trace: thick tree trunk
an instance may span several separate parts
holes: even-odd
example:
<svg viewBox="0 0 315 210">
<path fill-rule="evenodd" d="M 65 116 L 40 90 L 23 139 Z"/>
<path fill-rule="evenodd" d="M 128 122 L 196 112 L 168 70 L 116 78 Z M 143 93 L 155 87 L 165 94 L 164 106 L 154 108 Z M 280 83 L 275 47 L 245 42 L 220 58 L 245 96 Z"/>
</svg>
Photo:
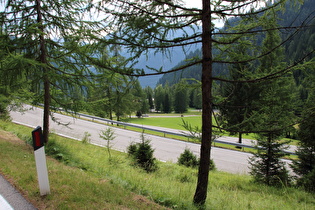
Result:
<svg viewBox="0 0 315 210">
<path fill-rule="evenodd" d="M 198 174 L 198 180 L 196 190 L 194 197 L 194 204 L 198 205 L 202 205 L 205 203 L 207 196 L 208 183 L 209 171 L 211 148 L 212 132 L 212 74 L 212 44 L 211 17 L 210 0 L 203 0 L 202 27 L 203 27 L 202 42 L 203 59 L 202 68 L 202 134 L 200 154 L 200 164 Z"/>
</svg>

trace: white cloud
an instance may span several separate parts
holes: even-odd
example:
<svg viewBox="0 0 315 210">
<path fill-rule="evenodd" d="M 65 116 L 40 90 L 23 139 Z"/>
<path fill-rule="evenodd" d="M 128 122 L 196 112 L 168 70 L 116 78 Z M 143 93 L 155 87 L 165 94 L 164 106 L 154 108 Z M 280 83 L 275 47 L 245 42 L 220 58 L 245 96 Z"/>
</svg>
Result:
<svg viewBox="0 0 315 210">
<path fill-rule="evenodd" d="M 196 8 L 201 8 L 202 6 L 202 0 L 183 0 L 187 7 Z"/>
</svg>

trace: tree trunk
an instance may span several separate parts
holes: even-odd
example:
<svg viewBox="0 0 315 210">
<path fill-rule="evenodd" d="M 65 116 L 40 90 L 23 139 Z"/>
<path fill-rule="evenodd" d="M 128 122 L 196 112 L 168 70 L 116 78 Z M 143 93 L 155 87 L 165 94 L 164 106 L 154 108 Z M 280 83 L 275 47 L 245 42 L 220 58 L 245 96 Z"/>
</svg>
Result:
<svg viewBox="0 0 315 210">
<path fill-rule="evenodd" d="M 242 134 L 243 133 L 239 132 L 239 139 L 238 143 L 240 143 L 241 145 L 242 141 Z"/>
<path fill-rule="evenodd" d="M 50 83 L 48 79 L 46 78 L 45 77 L 44 86 L 44 107 L 43 124 L 43 134 L 44 142 L 46 143 L 48 142 L 49 130 L 49 126 L 50 108 Z"/>
<path fill-rule="evenodd" d="M 209 171 L 211 148 L 212 130 L 212 72 L 212 46 L 211 17 L 210 0 L 203 0 L 202 23 L 203 32 L 202 37 L 202 49 L 203 53 L 202 72 L 202 134 L 200 154 L 200 164 L 198 174 L 198 180 L 193 202 L 197 205 L 202 205 L 205 203 L 207 196 L 208 183 Z"/>
<path fill-rule="evenodd" d="M 268 159 L 267 157 L 266 172 L 266 181 L 267 185 L 270 185 L 270 169 L 272 156 L 271 152 L 272 152 L 271 144 L 272 140 L 271 134 L 268 134 L 267 140 L 268 144 L 267 153 Z"/>
<path fill-rule="evenodd" d="M 43 125 L 43 134 L 44 142 L 46 143 L 48 142 L 49 128 L 50 107 L 50 97 L 51 99 L 50 92 L 50 84 L 47 65 L 47 55 L 45 46 L 44 29 L 43 23 L 42 20 L 41 6 L 41 2 L 40 0 L 36 0 L 36 5 L 37 17 L 38 27 L 40 32 L 39 37 L 39 48 L 40 52 L 39 55 L 39 59 L 42 64 L 44 64 L 42 68 L 43 73 L 44 87 L 44 104 Z"/>
<path fill-rule="evenodd" d="M 242 141 L 242 132 L 239 132 L 239 136 L 238 143 L 240 143 L 241 145 Z M 242 149 L 242 147 L 240 146 L 236 146 L 237 149 Z"/>
</svg>

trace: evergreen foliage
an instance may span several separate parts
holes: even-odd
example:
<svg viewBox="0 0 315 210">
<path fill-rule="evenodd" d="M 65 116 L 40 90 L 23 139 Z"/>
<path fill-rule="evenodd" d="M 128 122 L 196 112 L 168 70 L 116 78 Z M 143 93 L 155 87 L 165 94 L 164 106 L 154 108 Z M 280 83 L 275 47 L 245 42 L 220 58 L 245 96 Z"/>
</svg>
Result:
<svg viewBox="0 0 315 210">
<path fill-rule="evenodd" d="M 31 83 L 28 87 L 28 91 L 34 93 L 33 99 L 33 103 L 44 103 L 43 128 L 43 135 L 46 143 L 48 140 L 50 112 L 51 107 L 57 108 L 62 107 L 66 110 L 76 111 L 82 108 L 80 101 L 82 99 L 81 94 L 85 92 L 88 79 L 92 74 L 88 66 L 84 65 L 84 61 L 80 55 L 87 49 L 81 45 L 87 31 L 97 26 L 91 21 L 85 23 L 83 13 L 88 13 L 89 9 L 85 0 L 74 1 L 70 0 L 62 1 L 54 1 L 46 0 L 30 1 L 16 0 L 14 1 L 4 1 L 1 10 L 1 29 L 10 36 L 10 49 L 6 56 L 7 64 L 4 68 L 7 78 L 14 78 L 18 77 L 25 78 Z"/>
<path fill-rule="evenodd" d="M 277 134 L 270 133 L 268 134 L 262 134 L 257 141 L 258 141 L 257 151 L 254 155 L 250 160 L 251 169 L 250 174 L 254 177 L 254 181 L 266 184 L 272 186 L 281 186 L 290 184 L 290 178 L 284 162 L 280 160 L 286 154 L 281 150 L 285 149 L 285 144 L 289 142 L 282 142 L 277 139 Z"/>
<path fill-rule="evenodd" d="M 142 133 L 140 137 L 141 137 L 141 142 L 139 143 L 133 143 L 128 146 L 127 150 L 128 154 L 132 157 L 135 162 L 136 165 L 142 168 L 147 172 L 153 172 L 157 170 L 158 168 L 156 161 L 157 160 L 153 157 L 154 149 L 153 150 L 151 146 L 149 140 L 145 138 L 144 134 Z"/>
<path fill-rule="evenodd" d="M 199 165 L 199 161 L 196 156 L 197 155 L 195 155 L 187 148 L 186 148 L 183 153 L 181 153 L 177 163 L 180 165 L 183 165 L 187 167 L 198 167 Z"/>
<path fill-rule="evenodd" d="M 164 96 L 163 111 L 165 113 L 170 113 L 171 111 L 171 101 L 170 94 L 167 92 L 165 92 Z"/>
<path fill-rule="evenodd" d="M 183 113 L 187 111 L 189 98 L 188 97 L 187 84 L 184 82 L 182 82 L 175 85 L 174 102 L 174 111 L 177 113 Z"/>
<path fill-rule="evenodd" d="M 151 87 L 146 87 L 144 90 L 147 96 L 148 103 L 149 107 L 150 110 L 154 109 L 153 95 L 153 91 Z"/>
<path fill-rule="evenodd" d="M 9 98 L 5 96 L 0 94 L 0 119 L 3 120 L 7 120 L 9 117 L 8 108 L 7 108 L 10 103 L 10 102 Z"/>
<path fill-rule="evenodd" d="M 295 97 L 294 92 L 295 88 L 292 88 L 293 78 L 289 75 L 282 78 L 277 78 L 267 81 L 261 82 L 259 85 L 259 97 L 254 102 L 255 109 L 252 112 L 252 117 L 254 120 L 252 123 L 256 129 L 260 130 L 257 141 L 258 153 L 250 160 L 251 168 L 251 174 L 257 182 L 261 182 L 270 185 L 285 185 L 289 184 L 290 180 L 287 169 L 281 159 L 285 155 L 282 151 L 289 142 L 280 142 L 279 139 L 294 123 L 294 113 L 293 115 Z M 277 47 L 281 41 L 280 35 L 276 31 L 268 30 L 262 44 L 262 53 L 267 54 L 264 58 L 260 60 L 260 64 L 257 73 L 269 75 L 281 68 L 282 68 L 284 55 L 282 47 Z M 276 27 L 275 19 L 266 17 L 264 28 Z M 269 51 L 276 47 L 276 49 L 271 52 Z"/>
<path fill-rule="evenodd" d="M 183 153 L 181 153 L 177 163 L 180 165 L 183 165 L 187 167 L 197 168 L 199 165 L 200 160 L 198 159 L 196 155 L 193 154 L 190 150 L 186 148 Z M 216 170 L 216 167 L 214 162 L 211 158 L 210 162 L 210 166 L 209 170 Z"/>
<path fill-rule="evenodd" d="M 87 95 L 87 101 L 86 106 L 87 111 L 101 117 L 107 117 L 113 121 L 114 115 L 115 113 L 118 121 L 122 116 L 130 115 L 134 112 L 138 113 L 140 117 L 143 114 L 148 112 L 148 103 L 146 99 L 146 96 L 140 85 L 138 80 L 132 79 L 120 74 L 108 71 L 102 70 L 96 78 L 91 82 L 93 84 L 89 87 L 89 91 Z"/>
<path fill-rule="evenodd" d="M 10 76 L 19 75 L 33 82 L 28 89 L 38 95 L 33 102 L 44 102 L 44 139 L 48 140 L 50 106 L 61 107 L 75 111 L 84 108 L 81 102 L 86 95 L 87 88 L 95 75 L 90 66 L 95 66 L 100 77 L 111 75 L 120 78 L 114 81 L 114 90 L 107 87 L 106 91 L 110 93 L 100 104 L 105 105 L 110 101 L 110 109 L 102 112 L 112 117 L 113 111 L 118 119 L 125 114 L 140 110 L 138 97 L 134 104 L 127 76 L 158 75 L 177 72 L 189 68 L 194 68 L 194 75 L 201 78 L 202 114 L 200 161 L 197 185 L 193 202 L 199 207 L 205 203 L 207 197 L 212 138 L 214 137 L 212 114 L 215 103 L 214 86 L 221 82 L 238 83 L 257 83 L 261 88 L 260 99 L 255 102 L 255 110 L 251 112 L 252 126 L 264 133 L 266 137 L 259 139 L 266 148 L 272 148 L 277 142 L 278 132 L 281 133 L 292 121 L 292 95 L 287 94 L 291 83 L 289 73 L 294 70 L 301 71 L 313 65 L 313 61 L 309 59 L 314 51 L 313 47 L 305 48 L 306 52 L 284 64 L 281 52 L 284 44 L 296 37 L 301 28 L 292 26 L 308 26 L 315 17 L 312 13 L 306 14 L 306 21 L 298 24 L 288 25 L 282 28 L 277 26 L 270 17 L 276 16 L 290 0 L 271 1 L 240 1 L 202 0 L 202 9 L 187 8 L 178 1 L 117 0 L 113 1 L 102 1 L 95 4 L 84 0 L 75 1 L 69 0 L 63 1 L 39 0 L 34 2 L 18 0 L 5 2 L 5 10 L 1 15 L 1 25 L 7 34 L 12 35 L 13 48 L 7 60 L 13 70 L 4 72 L 10 72 Z M 148 55 L 148 52 L 162 53 L 169 58 L 173 48 L 181 49 L 187 53 L 195 44 L 202 45 L 202 51 L 173 69 L 154 68 L 149 66 L 145 69 L 135 69 L 139 57 Z M 143 161 L 137 164 L 150 168 L 154 161 L 149 143 L 142 136 L 142 143 L 133 146 L 129 149 L 150 162 Z M 241 41 L 247 41 L 254 36 L 258 37 L 257 42 L 249 44 L 260 46 L 258 53 L 246 53 L 236 56 L 226 53 Z M 225 77 L 227 66 L 247 65 L 248 63 L 259 68 L 254 72 L 249 68 L 240 68 L 246 71 L 241 73 L 246 76 L 236 80 Z M 164 111 L 166 98 L 162 88 L 157 87 L 155 94 L 155 107 L 157 111 Z M 268 154 L 267 165 L 272 160 L 279 170 L 276 172 L 282 171 L 281 163 L 276 162 L 281 154 L 277 155 L 278 147 L 273 147 Z M 225 20 L 231 17 L 237 17 L 230 21 L 228 30 L 216 28 L 212 21 Z M 90 13 L 99 14 L 100 21 L 85 20 Z M 275 31 L 285 32 L 288 38 L 282 43 Z M 131 56 L 124 60 L 119 51 L 122 46 Z M 225 68 L 217 68 L 220 72 L 216 75 L 215 68 L 216 64 Z M 121 77 L 107 72 L 109 71 L 125 75 Z M 283 172 L 276 175 L 285 181 Z M 301 85 L 301 94 L 308 96 Z M 268 177 L 268 183 L 273 183 L 274 179 Z M 175 33 L 180 35 L 176 37 L 170 36 Z M 103 99 L 96 98 L 95 103 Z M 295 50 L 295 45 L 289 47 Z M 201 74 L 196 70 L 201 68 Z M 232 67 L 233 71 L 240 70 Z"/>
<path fill-rule="evenodd" d="M 155 88 L 154 93 L 154 100 L 155 110 L 158 112 L 163 110 L 163 105 L 165 97 L 164 95 L 164 91 L 162 85 L 159 85 Z"/>
<path fill-rule="evenodd" d="M 314 108 L 307 109 L 303 112 L 303 116 L 302 120 L 299 125 L 298 136 L 299 140 L 300 140 L 298 149 L 296 153 L 299 159 L 293 161 L 293 165 L 292 165 L 294 172 L 298 175 L 297 180 L 297 184 L 303 187 L 309 191 L 315 192 L 315 112 L 314 105 L 311 106 Z"/>
<path fill-rule="evenodd" d="M 192 90 L 191 91 L 192 95 L 193 93 L 192 101 L 193 99 L 192 104 L 194 106 L 190 106 L 196 109 L 202 109 L 202 100 L 201 89 L 199 88 L 197 88 Z"/>
<path fill-rule="evenodd" d="M 252 121 L 251 116 L 254 109 L 255 111 L 254 103 L 260 96 L 261 89 L 258 84 L 239 82 L 234 83 L 222 83 L 219 90 L 222 102 L 219 102 L 219 106 L 221 119 L 220 125 L 227 129 L 231 135 L 239 134 L 239 139 L 238 143 L 242 143 L 242 134 L 252 129 Z M 254 49 L 255 42 L 248 38 L 239 40 L 230 47 L 227 51 L 228 57 L 233 61 L 245 60 L 248 55 L 253 55 L 257 50 Z M 227 78 L 234 81 L 245 81 L 250 80 L 251 75 L 254 74 L 257 67 L 253 62 L 246 62 L 242 63 L 236 63 L 229 66 L 229 71 Z"/>
</svg>

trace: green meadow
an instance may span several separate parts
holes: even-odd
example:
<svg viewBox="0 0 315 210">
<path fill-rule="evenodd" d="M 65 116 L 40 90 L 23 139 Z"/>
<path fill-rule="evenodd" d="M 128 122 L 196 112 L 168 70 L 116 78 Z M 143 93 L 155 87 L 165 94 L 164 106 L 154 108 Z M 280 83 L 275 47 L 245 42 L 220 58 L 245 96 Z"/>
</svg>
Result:
<svg viewBox="0 0 315 210">
<path fill-rule="evenodd" d="M 192 204 L 192 200 L 196 184 L 197 169 L 188 168 L 169 162 L 164 163 L 158 162 L 159 169 L 153 173 L 147 173 L 133 165 L 127 154 L 111 150 L 112 159 L 109 155 L 105 148 L 100 147 L 74 140 L 64 138 L 54 135 L 50 135 L 50 149 L 57 151 L 53 157 L 47 157 L 47 163 L 51 188 L 51 194 L 43 197 L 39 195 L 33 150 L 26 142 L 30 142 L 32 129 L 7 122 L 0 121 L 0 172 L 12 183 L 39 209 L 168 209 L 200 209 Z M 207 201 L 203 209 L 306 209 L 315 209 L 315 195 L 293 187 L 284 186 L 277 188 L 254 183 L 250 176 L 225 173 L 211 170 Z"/>
</svg>

